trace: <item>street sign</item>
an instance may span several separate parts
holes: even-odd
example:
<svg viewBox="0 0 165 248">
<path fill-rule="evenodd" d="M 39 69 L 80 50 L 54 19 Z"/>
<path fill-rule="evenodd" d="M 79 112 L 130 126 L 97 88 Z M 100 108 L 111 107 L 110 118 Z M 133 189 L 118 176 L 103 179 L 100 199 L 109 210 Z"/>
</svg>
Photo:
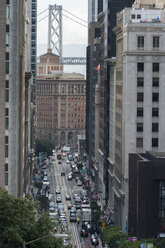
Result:
<svg viewBox="0 0 165 248">
<path fill-rule="evenodd" d="M 140 246 L 140 248 L 146 248 L 146 243 L 141 243 Z"/>
</svg>

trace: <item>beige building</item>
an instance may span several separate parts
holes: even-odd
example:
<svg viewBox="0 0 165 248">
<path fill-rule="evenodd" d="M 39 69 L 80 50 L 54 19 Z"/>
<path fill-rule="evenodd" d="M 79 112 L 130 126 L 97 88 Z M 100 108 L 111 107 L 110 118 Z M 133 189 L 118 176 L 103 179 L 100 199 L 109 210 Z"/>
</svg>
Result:
<svg viewBox="0 0 165 248">
<path fill-rule="evenodd" d="M 37 66 L 37 71 L 41 72 L 41 68 L 50 68 L 52 69 L 48 71 L 45 69 L 48 74 L 39 73 L 37 76 L 37 88 L 36 92 L 37 106 L 37 138 L 43 138 L 47 139 L 52 140 L 55 146 L 59 146 L 64 144 L 69 145 L 75 148 L 76 146 L 78 135 L 84 134 L 85 130 L 86 120 L 86 82 L 83 75 L 78 73 L 63 73 L 62 69 L 63 69 L 62 65 L 58 64 L 59 60 L 59 57 L 51 52 L 40 56 L 40 61 L 42 61 L 42 67 L 40 62 Z M 43 65 L 43 61 L 45 61 L 45 65 Z M 55 67 L 57 70 L 53 71 Z M 51 62 L 54 61 L 54 64 Z"/>
<path fill-rule="evenodd" d="M 164 21 L 165 17 L 164 4 L 162 6 L 155 4 L 162 1 L 156 1 L 154 6 L 148 5 L 142 9 L 135 5 L 131 8 L 123 9 L 117 16 L 117 25 L 114 29 L 116 36 L 116 44 L 117 50 L 116 59 L 114 58 L 108 62 L 111 63 L 110 80 L 110 115 L 109 128 L 110 132 L 109 151 L 109 167 L 108 171 L 109 177 L 109 207 L 115 224 L 121 226 L 123 231 L 127 232 L 129 205 L 129 192 L 128 188 L 129 182 L 129 153 L 136 153 L 142 154 L 148 151 L 160 152 L 165 150 L 165 129 L 164 125 L 165 121 L 165 100 L 164 102 L 165 88 L 164 82 L 165 74 L 165 35 L 164 31 L 165 25 Z M 145 1 L 138 1 L 144 7 Z"/>
<path fill-rule="evenodd" d="M 14 0 L 16 1 L 2 0 L 0 10 L 0 52 L 0 85 L 1 89 L 0 100 L 0 114 L 1 118 L 0 141 L 0 186 L 7 189 L 9 193 L 17 197 L 23 196 L 27 189 L 26 184 L 29 180 L 25 180 L 27 170 L 26 166 L 30 166 L 26 162 L 28 158 L 28 142 L 30 135 L 27 134 L 30 129 L 28 124 L 29 120 L 28 116 L 29 114 L 29 107 L 32 103 L 27 99 L 31 99 L 28 95 L 31 87 L 29 82 L 31 75 L 30 70 L 27 70 L 25 83 L 25 21 L 26 20 L 25 13 L 25 1 Z M 30 6 L 27 1 L 27 7 Z M 26 70 L 28 68 L 27 64 Z"/>
</svg>

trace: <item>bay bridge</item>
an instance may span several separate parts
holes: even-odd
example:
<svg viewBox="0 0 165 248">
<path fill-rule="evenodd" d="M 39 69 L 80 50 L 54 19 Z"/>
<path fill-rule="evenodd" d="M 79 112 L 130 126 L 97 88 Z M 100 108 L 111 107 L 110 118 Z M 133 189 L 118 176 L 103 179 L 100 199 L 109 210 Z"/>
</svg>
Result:
<svg viewBox="0 0 165 248">
<path fill-rule="evenodd" d="M 85 36 L 87 41 L 87 21 L 86 21 L 70 12 L 64 9 L 63 9 L 61 5 L 55 5 L 49 5 L 49 7 L 37 15 L 38 20 L 37 23 L 42 24 L 42 21 L 48 18 L 48 37 L 47 48 L 52 49 L 54 53 L 60 57 L 60 62 L 65 65 L 86 65 L 86 43 L 84 44 L 81 43 Z M 45 15 L 46 11 L 49 13 Z M 43 15 L 44 13 L 44 17 L 42 17 Z M 83 36 L 83 38 L 80 37 Z"/>
</svg>

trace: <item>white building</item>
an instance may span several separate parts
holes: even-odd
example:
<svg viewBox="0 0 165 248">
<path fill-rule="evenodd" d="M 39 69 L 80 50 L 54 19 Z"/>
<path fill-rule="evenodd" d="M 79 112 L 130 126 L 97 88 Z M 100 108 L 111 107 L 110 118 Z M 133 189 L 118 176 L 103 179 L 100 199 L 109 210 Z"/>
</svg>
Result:
<svg viewBox="0 0 165 248">
<path fill-rule="evenodd" d="M 110 164 L 109 171 L 109 204 L 115 224 L 120 225 L 123 230 L 127 231 L 128 202 L 129 198 L 128 186 L 129 174 L 128 168 L 129 164 L 128 157 L 130 153 L 142 153 L 147 150 L 160 151 L 165 151 L 165 97 L 165 86 L 164 82 L 165 76 L 165 18 L 164 1 L 155 1 L 149 4 L 145 1 L 137 1 L 131 9 L 126 8 L 117 15 L 117 25 L 114 29 L 116 36 L 116 45 L 117 49 L 116 60 L 116 66 L 111 72 L 110 91 L 110 108 L 111 112 L 110 119 L 110 147 L 109 158 Z"/>
</svg>

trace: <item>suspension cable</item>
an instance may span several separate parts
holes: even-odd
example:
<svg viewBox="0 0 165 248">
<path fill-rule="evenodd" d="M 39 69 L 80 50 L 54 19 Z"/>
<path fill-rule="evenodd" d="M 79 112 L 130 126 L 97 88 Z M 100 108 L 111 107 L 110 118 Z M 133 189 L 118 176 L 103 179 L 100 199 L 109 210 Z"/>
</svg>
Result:
<svg viewBox="0 0 165 248">
<path fill-rule="evenodd" d="M 88 22 L 79 17 L 64 9 L 61 9 L 73 16 L 77 18 L 78 19 L 79 19 L 84 22 L 86 23 Z"/>
<path fill-rule="evenodd" d="M 75 22 L 80 25 L 85 26 L 83 27 L 87 28 L 87 26 L 71 18 L 64 14 L 62 14 L 63 16 Z M 50 15 L 48 15 L 39 20 L 36 22 L 38 23 L 48 17 Z"/>
</svg>

